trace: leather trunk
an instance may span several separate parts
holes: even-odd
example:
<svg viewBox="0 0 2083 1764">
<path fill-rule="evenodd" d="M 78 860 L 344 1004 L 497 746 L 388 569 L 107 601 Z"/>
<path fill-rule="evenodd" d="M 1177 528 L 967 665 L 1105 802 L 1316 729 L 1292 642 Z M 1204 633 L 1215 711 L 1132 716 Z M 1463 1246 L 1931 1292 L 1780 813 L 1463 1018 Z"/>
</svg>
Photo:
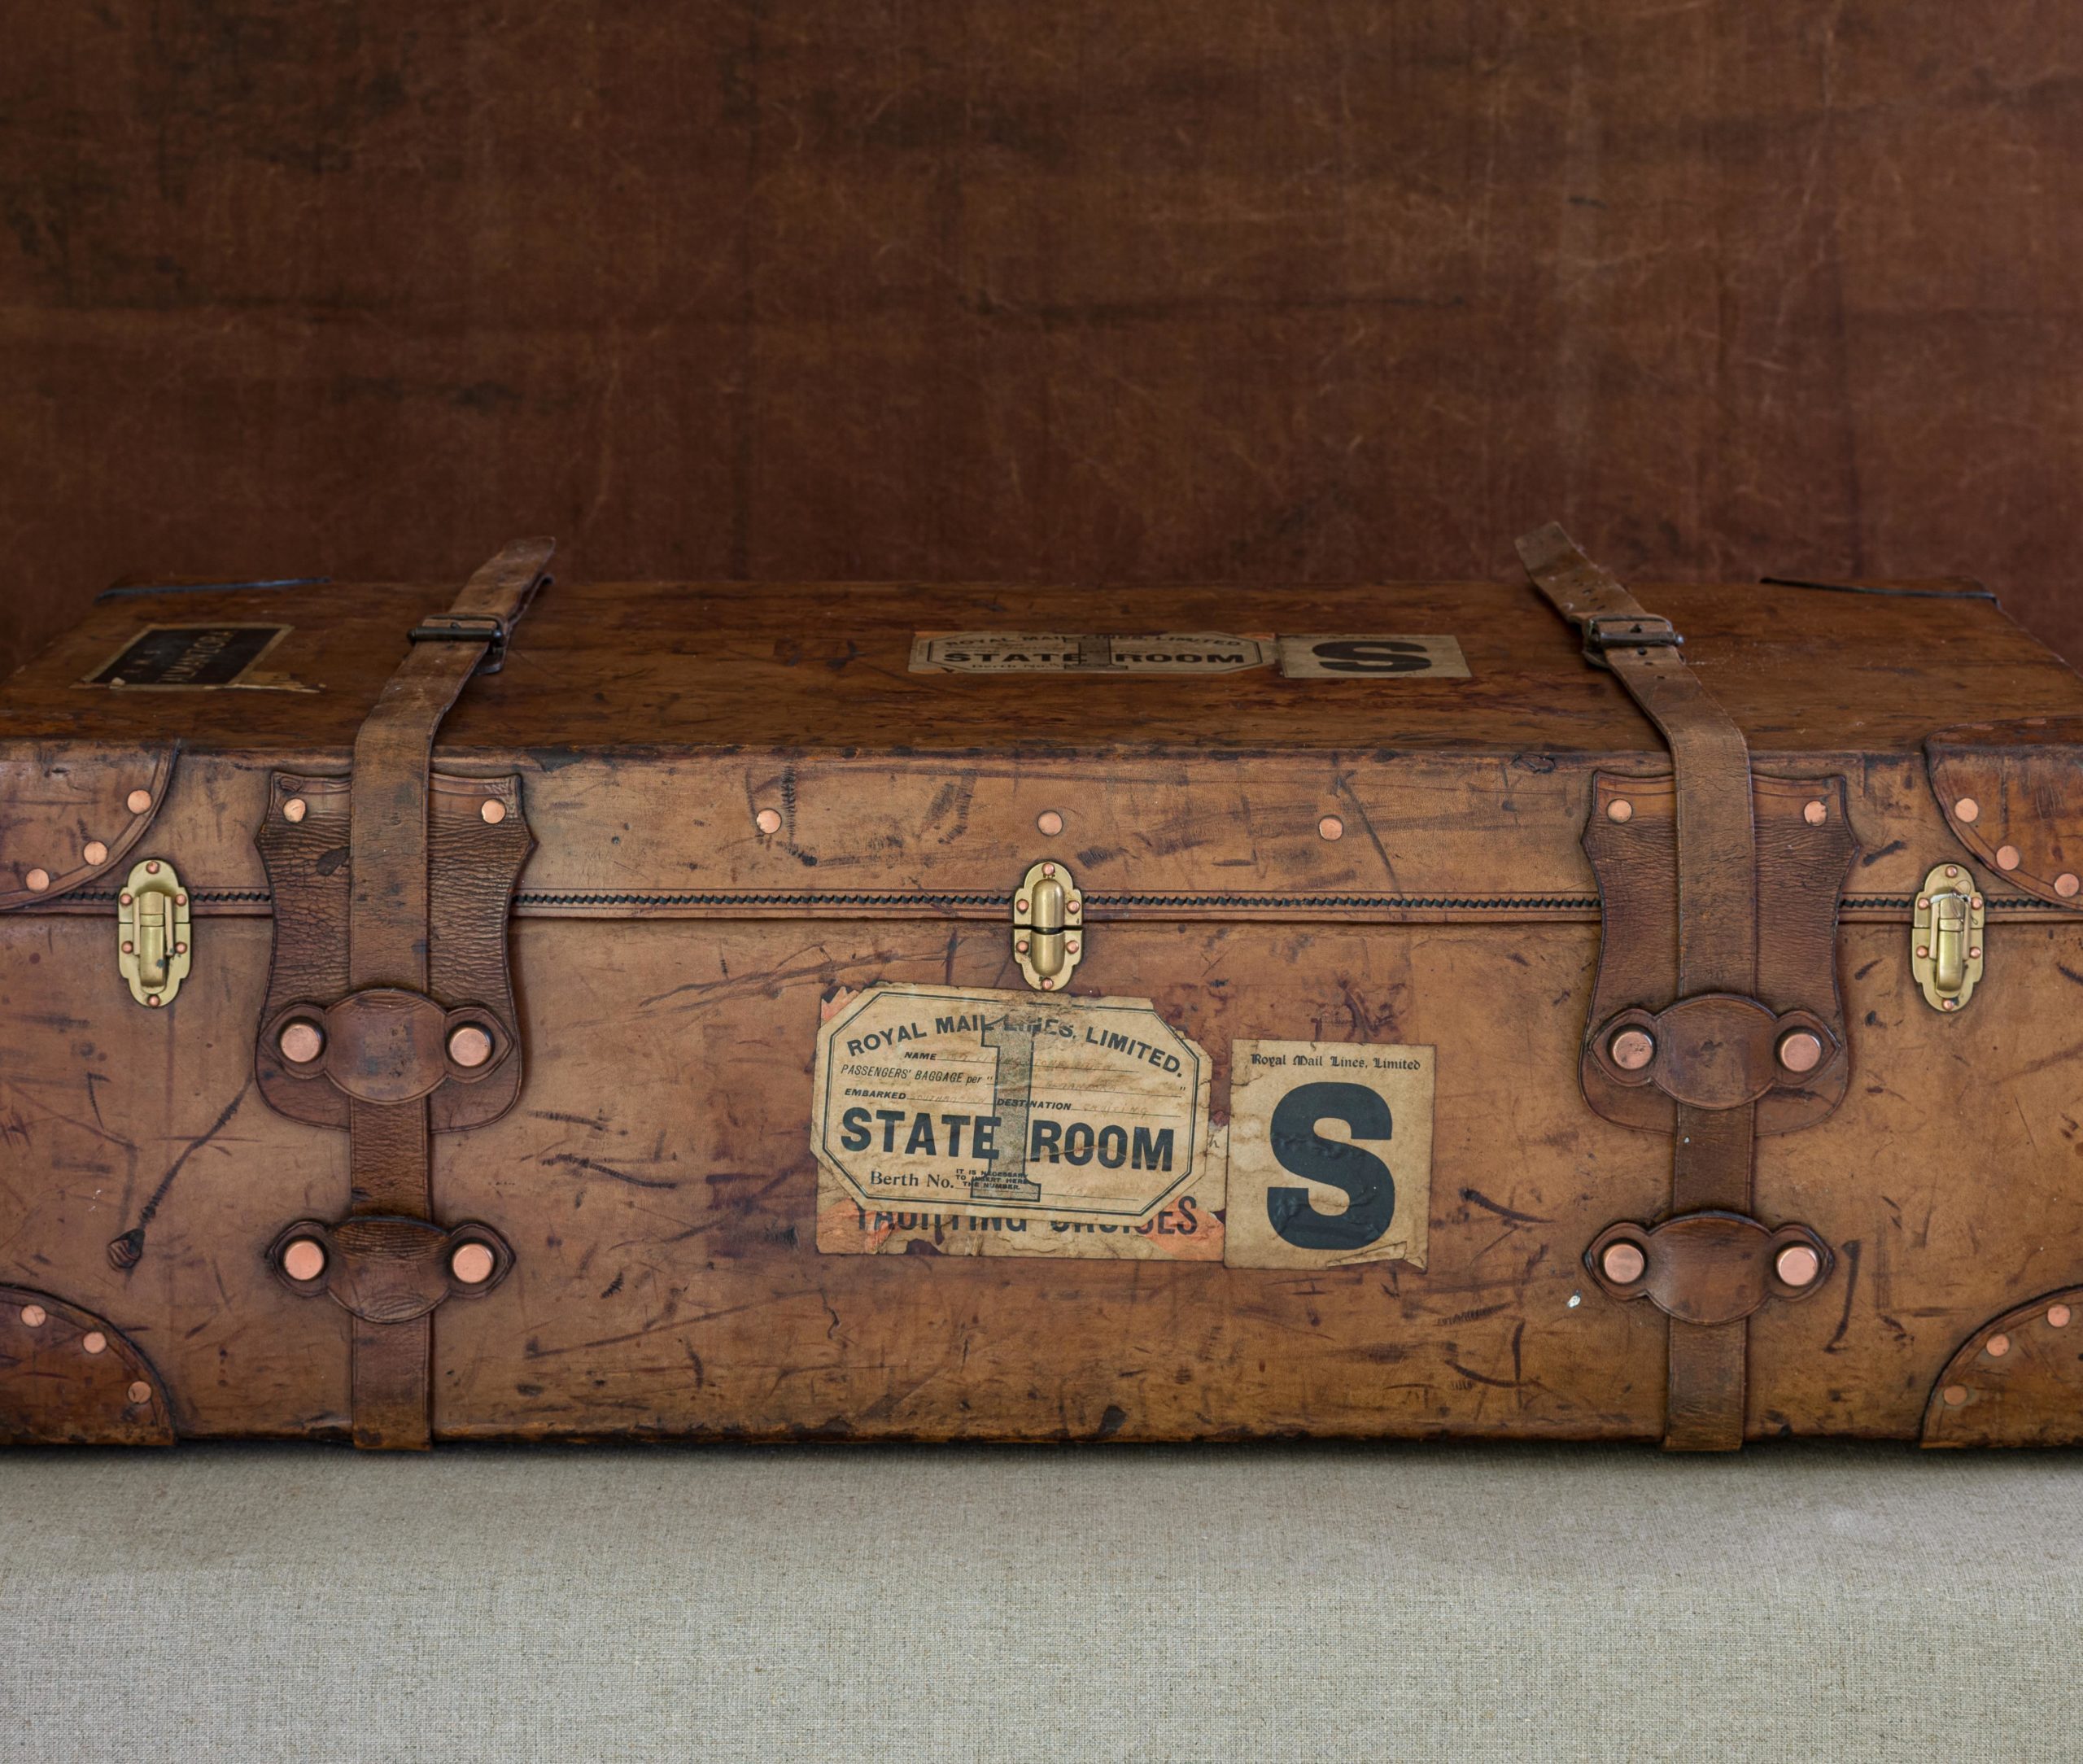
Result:
<svg viewBox="0 0 2083 1764">
<path fill-rule="evenodd" d="M 1727 734 L 1712 766 L 1644 714 L 1581 613 L 1522 583 L 1262 589 L 627 584 L 535 587 L 546 546 L 438 630 L 453 587 L 128 583 L 0 693 L 0 1437 L 30 1440 L 603 1439 L 1119 1440 L 1453 1434 L 1722 1444 L 1780 1434 L 2037 1443 L 2083 1439 L 2083 683 L 1967 583 L 1639 587 L 1643 613 Z M 1709 871 L 1692 849 L 1725 820 L 1740 861 Z M 1733 922 L 1736 967 L 1694 985 Z"/>
</svg>

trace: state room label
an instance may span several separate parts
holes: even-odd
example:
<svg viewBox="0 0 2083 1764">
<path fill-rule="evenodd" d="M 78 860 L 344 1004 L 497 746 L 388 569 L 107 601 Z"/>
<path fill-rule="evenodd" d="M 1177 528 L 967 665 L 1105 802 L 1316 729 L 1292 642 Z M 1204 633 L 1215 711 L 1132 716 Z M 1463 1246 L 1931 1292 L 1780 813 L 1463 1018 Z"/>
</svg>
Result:
<svg viewBox="0 0 2083 1764">
<path fill-rule="evenodd" d="M 815 1061 L 813 1142 L 819 1170 L 817 1245 L 825 1253 L 902 1253 L 916 1245 L 942 1253 L 1221 1260 L 1224 1162 L 1210 1132 L 1210 1060 L 1146 1001 L 1130 998 L 1039 998 L 1030 993 L 880 984 L 828 1002 Z"/>
</svg>

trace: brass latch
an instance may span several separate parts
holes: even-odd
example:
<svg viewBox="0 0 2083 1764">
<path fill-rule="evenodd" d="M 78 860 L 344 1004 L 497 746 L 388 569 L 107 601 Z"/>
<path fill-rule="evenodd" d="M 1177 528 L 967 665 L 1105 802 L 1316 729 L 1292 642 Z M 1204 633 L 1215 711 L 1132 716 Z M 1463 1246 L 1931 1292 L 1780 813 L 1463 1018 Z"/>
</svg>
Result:
<svg viewBox="0 0 2083 1764">
<path fill-rule="evenodd" d="M 1014 954 L 1029 986 L 1039 990 L 1056 990 L 1065 985 L 1081 958 L 1083 946 L 1082 900 L 1066 866 L 1048 860 L 1030 866 L 1014 899 L 1011 933 Z"/>
<path fill-rule="evenodd" d="M 190 915 L 188 895 L 169 862 L 155 859 L 142 862 L 133 867 L 119 897 L 119 967 L 137 1002 L 155 1009 L 172 1002 L 190 970 Z"/>
<path fill-rule="evenodd" d="M 1963 866 L 1949 863 L 1935 867 L 1926 876 L 1915 901 L 1911 941 L 1911 969 L 1928 1005 L 1950 1012 L 1964 1006 L 1984 973 L 1985 897 L 1975 889 L 1973 876 Z"/>
</svg>

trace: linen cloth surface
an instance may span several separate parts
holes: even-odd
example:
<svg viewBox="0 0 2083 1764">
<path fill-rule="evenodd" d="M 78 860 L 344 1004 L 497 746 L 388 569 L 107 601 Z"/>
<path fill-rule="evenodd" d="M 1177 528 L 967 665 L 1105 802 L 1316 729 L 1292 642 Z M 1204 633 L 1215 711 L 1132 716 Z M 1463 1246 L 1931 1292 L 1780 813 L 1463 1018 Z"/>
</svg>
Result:
<svg viewBox="0 0 2083 1764">
<path fill-rule="evenodd" d="M 1612 1448 L 1295 1446 L 1199 1449 L 456 1449 L 395 1458 L 297 1447 L 188 1446 L 168 1453 L 21 1452 L 0 1456 L 0 1753 L 9 1760 L 268 1758 L 1141 1759 L 2072 1758 L 2083 1718 L 2083 1455 L 1920 1455 L 1904 1447 L 1767 1445 L 1725 1460 Z"/>
</svg>

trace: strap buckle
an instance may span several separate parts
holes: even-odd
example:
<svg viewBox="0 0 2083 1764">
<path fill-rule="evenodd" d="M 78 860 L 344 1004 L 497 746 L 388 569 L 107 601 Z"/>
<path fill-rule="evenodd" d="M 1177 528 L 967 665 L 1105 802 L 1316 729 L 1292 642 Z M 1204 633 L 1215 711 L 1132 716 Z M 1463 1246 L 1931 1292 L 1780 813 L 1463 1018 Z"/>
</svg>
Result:
<svg viewBox="0 0 2083 1764">
<path fill-rule="evenodd" d="M 437 641 L 485 644 L 487 649 L 475 672 L 497 673 L 504 664 L 509 635 L 508 624 L 496 615 L 448 613 L 428 617 L 408 634 L 411 643 Z"/>
<path fill-rule="evenodd" d="M 1618 648 L 1679 648 L 1684 640 L 1666 617 L 1644 613 L 1591 614 L 1581 622 L 1583 654 L 1593 666 L 1609 667 L 1605 658 L 1607 650 Z"/>
</svg>

